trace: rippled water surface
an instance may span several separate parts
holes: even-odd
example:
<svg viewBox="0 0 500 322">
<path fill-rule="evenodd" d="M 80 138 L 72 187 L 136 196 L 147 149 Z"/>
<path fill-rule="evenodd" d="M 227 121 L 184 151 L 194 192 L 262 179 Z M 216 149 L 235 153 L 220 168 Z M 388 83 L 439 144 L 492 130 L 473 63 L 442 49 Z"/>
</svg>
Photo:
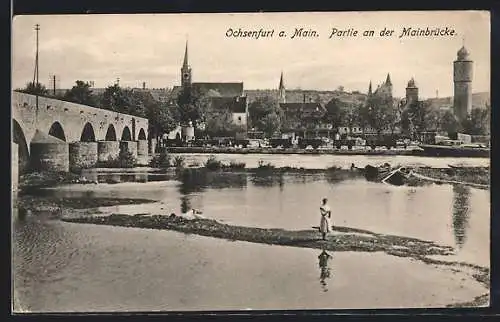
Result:
<svg viewBox="0 0 500 322">
<path fill-rule="evenodd" d="M 437 307 L 452 303 L 468 301 L 488 291 L 469 277 L 417 261 L 378 253 L 324 253 L 318 250 L 235 242 L 173 232 L 67 223 L 39 218 L 14 223 L 14 258 L 15 294 L 17 309 L 35 311 L 191 310 L 329 308 Z M 319 224 L 318 208 L 321 197 L 327 197 L 333 210 L 333 220 L 336 225 L 369 230 L 373 232 L 413 237 L 453 246 L 457 251 L 456 260 L 489 267 L 489 191 L 459 186 L 437 185 L 422 187 L 398 187 L 368 182 L 363 179 L 340 180 L 326 175 L 283 175 L 263 176 L 243 173 L 209 174 L 202 177 L 177 177 L 171 174 L 147 173 L 100 173 L 98 185 L 69 185 L 45 192 L 50 195 L 81 198 L 110 197 L 151 199 L 157 201 L 151 204 L 102 207 L 95 209 L 107 213 L 179 213 L 194 207 L 203 211 L 203 215 L 236 225 L 290 229 L 308 229 Z"/>
</svg>

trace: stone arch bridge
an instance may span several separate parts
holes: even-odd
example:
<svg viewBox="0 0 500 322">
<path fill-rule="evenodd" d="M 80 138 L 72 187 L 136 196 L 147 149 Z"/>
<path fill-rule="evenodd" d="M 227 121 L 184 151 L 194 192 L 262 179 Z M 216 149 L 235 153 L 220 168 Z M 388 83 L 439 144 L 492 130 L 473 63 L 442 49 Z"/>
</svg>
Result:
<svg viewBox="0 0 500 322">
<path fill-rule="evenodd" d="M 143 118 L 88 106 L 45 97 L 38 97 L 38 109 L 36 102 L 36 96 L 13 91 L 12 96 L 12 125 L 13 142 L 17 145 L 20 170 L 27 168 L 31 164 L 35 164 L 43 170 L 67 171 L 71 166 L 86 167 L 91 167 L 96 165 L 98 161 L 107 161 L 111 158 L 116 158 L 121 150 L 126 149 L 136 157 L 138 164 L 146 164 L 148 157 L 148 120 Z"/>
</svg>

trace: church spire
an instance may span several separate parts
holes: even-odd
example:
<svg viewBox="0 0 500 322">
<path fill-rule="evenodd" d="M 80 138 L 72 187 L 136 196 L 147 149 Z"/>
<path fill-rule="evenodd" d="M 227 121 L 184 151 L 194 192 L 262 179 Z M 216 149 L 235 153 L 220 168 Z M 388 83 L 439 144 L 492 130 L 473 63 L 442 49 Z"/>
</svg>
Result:
<svg viewBox="0 0 500 322">
<path fill-rule="evenodd" d="M 189 63 L 188 65 L 188 40 L 186 40 L 185 51 L 183 65 L 183 67 L 188 67 Z"/>
<path fill-rule="evenodd" d="M 368 91 L 368 95 L 372 95 L 372 83 L 370 79 L 370 81 Z"/>
<path fill-rule="evenodd" d="M 387 85 L 391 85 L 392 87 L 392 83 L 390 78 L 390 74 L 388 72 L 385 84 Z"/>
<path fill-rule="evenodd" d="M 184 57 L 183 64 L 181 68 L 181 85 L 184 87 L 188 87 L 191 85 L 192 73 L 188 60 L 188 41 L 186 40 L 185 52 Z"/>
<path fill-rule="evenodd" d="M 279 103 L 285 103 L 286 101 L 286 96 L 284 83 L 283 76 L 283 70 L 281 73 L 280 79 L 278 92 L 279 98 Z"/>
</svg>

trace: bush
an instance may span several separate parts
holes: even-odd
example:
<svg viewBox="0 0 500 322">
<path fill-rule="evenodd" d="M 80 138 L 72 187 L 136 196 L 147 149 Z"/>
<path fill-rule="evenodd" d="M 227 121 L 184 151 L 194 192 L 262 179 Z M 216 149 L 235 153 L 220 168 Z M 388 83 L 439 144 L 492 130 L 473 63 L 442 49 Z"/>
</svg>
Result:
<svg viewBox="0 0 500 322">
<path fill-rule="evenodd" d="M 222 162 L 218 160 L 213 156 L 210 156 L 205 163 L 205 167 L 209 170 L 214 171 L 220 170 L 223 166 Z"/>
<path fill-rule="evenodd" d="M 246 165 L 244 162 L 231 161 L 229 165 L 229 168 L 234 169 L 244 169 Z"/>
<path fill-rule="evenodd" d="M 183 156 L 175 156 L 173 159 L 173 165 L 177 168 L 183 168 L 185 164 L 185 160 Z"/>
<path fill-rule="evenodd" d="M 263 159 L 262 161 L 261 159 L 258 164 L 258 169 L 264 170 L 268 170 L 275 169 L 275 166 L 270 163 L 264 163 Z"/>
<path fill-rule="evenodd" d="M 127 151 L 121 150 L 117 158 L 113 158 L 112 156 L 109 156 L 108 161 L 104 162 L 100 162 L 99 165 L 100 167 L 111 168 L 133 168 L 136 164 L 136 159 L 131 152 Z"/>
<path fill-rule="evenodd" d="M 156 168 L 164 168 L 162 169 L 169 168 L 171 165 L 171 160 L 170 156 L 165 152 L 167 151 L 162 151 L 160 154 L 153 157 L 150 162 L 150 166 Z"/>
</svg>

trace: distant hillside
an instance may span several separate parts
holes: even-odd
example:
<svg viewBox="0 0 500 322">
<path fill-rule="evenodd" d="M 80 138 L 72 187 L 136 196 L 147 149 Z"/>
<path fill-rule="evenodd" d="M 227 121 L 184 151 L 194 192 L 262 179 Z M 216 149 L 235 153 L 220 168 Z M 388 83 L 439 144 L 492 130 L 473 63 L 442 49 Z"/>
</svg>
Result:
<svg viewBox="0 0 500 322">
<path fill-rule="evenodd" d="M 286 102 L 290 103 L 299 102 L 318 102 L 325 106 L 332 98 L 338 98 L 347 105 L 356 105 L 366 101 L 366 94 L 355 92 L 354 93 L 335 91 L 300 90 L 295 89 L 293 90 L 286 90 Z M 278 90 L 245 90 L 245 94 L 247 95 L 249 103 L 260 97 L 269 96 L 278 97 Z"/>
<path fill-rule="evenodd" d="M 486 104 L 491 104 L 490 94 L 491 93 L 487 92 L 472 93 L 472 108 L 485 108 Z M 435 109 L 444 108 L 449 108 L 453 106 L 453 97 L 446 97 L 442 98 L 433 98 L 425 100 L 430 103 L 432 108 L 437 108 Z"/>
</svg>

